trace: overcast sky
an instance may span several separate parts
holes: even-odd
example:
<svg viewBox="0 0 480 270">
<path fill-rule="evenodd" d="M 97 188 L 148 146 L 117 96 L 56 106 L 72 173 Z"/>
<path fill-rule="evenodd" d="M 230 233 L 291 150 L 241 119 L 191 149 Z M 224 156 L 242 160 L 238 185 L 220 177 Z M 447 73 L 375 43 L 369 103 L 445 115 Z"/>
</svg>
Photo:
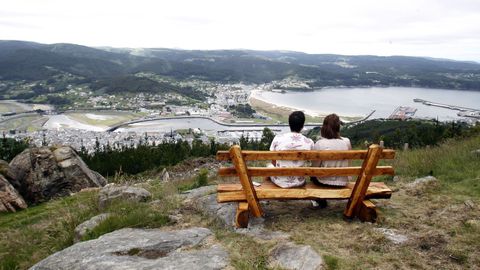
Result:
<svg viewBox="0 0 480 270">
<path fill-rule="evenodd" d="M 79 1 L 61 0 L 0 0 L 0 40 L 25 40 L 43 43 L 72 43 L 90 46 L 179 48 L 186 49 L 228 49 L 289 50 L 316 53 L 428 56 L 432 57 L 480 61 L 480 0 L 446 0 L 442 1 L 426 0 L 362 0 L 308 1 L 298 0 L 286 1 L 244 0 L 240 1 L 180 0 L 171 1 L 139 0 L 83 0 Z"/>
</svg>

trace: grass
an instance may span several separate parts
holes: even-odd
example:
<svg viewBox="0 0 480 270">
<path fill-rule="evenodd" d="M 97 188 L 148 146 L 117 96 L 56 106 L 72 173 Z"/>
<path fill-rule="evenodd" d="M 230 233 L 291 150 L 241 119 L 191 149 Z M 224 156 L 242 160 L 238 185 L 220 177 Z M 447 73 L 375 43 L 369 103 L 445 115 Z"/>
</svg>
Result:
<svg viewBox="0 0 480 270">
<path fill-rule="evenodd" d="M 480 136 L 467 139 L 448 141 L 438 147 L 397 152 L 397 157 L 393 162 L 398 178 L 395 182 L 388 178 L 382 178 L 395 191 L 390 200 L 375 200 L 380 212 L 378 223 L 345 222 L 342 218 L 345 201 L 331 201 L 326 209 L 312 209 L 308 202 L 294 201 L 272 201 L 267 205 L 265 226 L 271 230 L 289 232 L 294 243 L 311 245 L 323 258 L 327 269 L 477 269 L 480 265 L 480 215 L 479 164 L 480 156 L 472 151 L 480 148 Z M 193 179 L 172 183 L 163 183 L 145 174 L 132 178 L 153 193 L 153 200 L 160 200 L 155 204 L 143 203 L 127 204 L 119 202 L 110 206 L 106 211 L 114 214 L 86 236 L 84 240 L 95 238 L 105 233 L 124 227 L 152 227 L 169 226 L 173 229 L 198 226 L 210 228 L 214 233 L 217 241 L 229 251 L 232 266 L 236 269 L 269 269 L 268 254 L 278 242 L 260 240 L 240 234 L 222 226 L 218 221 L 190 206 L 182 206 L 174 195 L 182 185 L 190 187 L 203 181 Z M 99 213 L 96 192 L 88 192 L 52 201 L 12 214 L 0 214 L 0 269 L 25 269 L 47 256 L 72 244 L 73 240 L 73 229 L 80 223 Z M 392 244 L 377 228 L 392 229 L 408 238 L 404 244 Z M 416 187 L 409 186 L 416 178 L 425 176 L 432 173 L 439 182 Z M 167 215 L 175 210 L 183 216 L 182 221 L 177 224 L 169 223 Z M 129 183 L 130 177 L 116 179 L 120 183 Z"/>
<path fill-rule="evenodd" d="M 0 239 L 0 269 L 25 269 L 54 252 L 65 248 L 73 244 L 73 231 L 75 227 L 89 217 L 97 213 L 94 201 L 95 193 L 80 193 L 74 196 L 48 202 L 37 206 L 33 206 L 17 213 L 3 214 L 0 215 L 0 231 L 2 231 L 2 236 Z"/>
<path fill-rule="evenodd" d="M 472 152 L 480 148 L 480 136 L 475 137 L 459 141 L 456 139 L 449 140 L 442 144 L 438 147 L 430 148 L 417 149 L 409 151 L 399 151 L 394 164 L 397 174 L 410 179 L 420 176 L 432 175 L 440 179 L 442 187 L 441 190 L 442 194 L 451 195 L 460 200 L 469 197 L 480 198 L 480 171 L 479 167 L 480 161 L 480 154 Z"/>
<path fill-rule="evenodd" d="M 55 252 L 72 245 L 74 240 L 74 230 L 76 226 L 92 217 L 101 213 L 98 207 L 98 192 L 79 192 L 72 196 L 53 200 L 36 206 L 32 206 L 16 213 L 0 214 L 0 229 L 2 233 L 0 237 L 0 270 L 15 269 L 26 269 Z M 160 200 L 157 204 L 117 202 L 111 204 L 105 211 L 113 214 L 96 228 L 88 233 L 83 240 L 93 239 L 106 233 L 125 227 L 154 228 L 164 226 L 169 223 L 168 214 L 172 209 L 178 208 L 178 201 L 169 195 L 176 193 L 176 188 L 172 186 L 154 183 L 142 185 L 152 193 L 154 200 Z"/>
<path fill-rule="evenodd" d="M 376 224 L 356 222 L 346 223 L 341 219 L 345 202 L 331 202 L 328 208 L 320 210 L 311 209 L 294 202 L 273 202 L 270 207 L 275 213 L 267 222 L 267 226 L 274 230 L 286 231 L 292 234 L 295 242 L 310 245 L 323 256 L 328 269 L 410 269 L 414 268 L 425 269 L 474 269 L 480 267 L 480 225 L 474 221 L 480 222 L 480 192 L 479 188 L 480 174 L 479 164 L 480 156 L 472 151 L 480 148 L 480 137 L 448 141 L 438 147 L 398 152 L 394 165 L 400 180 L 393 182 L 385 178 L 390 186 L 396 191 L 390 200 L 380 200 L 376 201 L 382 214 Z M 400 245 L 393 244 L 382 234 L 377 232 L 374 228 L 390 228 L 408 237 L 408 241 Z M 425 176 L 432 172 L 439 182 L 414 188 L 408 185 L 417 178 Z M 468 200 L 473 206 L 469 206 Z"/>
</svg>

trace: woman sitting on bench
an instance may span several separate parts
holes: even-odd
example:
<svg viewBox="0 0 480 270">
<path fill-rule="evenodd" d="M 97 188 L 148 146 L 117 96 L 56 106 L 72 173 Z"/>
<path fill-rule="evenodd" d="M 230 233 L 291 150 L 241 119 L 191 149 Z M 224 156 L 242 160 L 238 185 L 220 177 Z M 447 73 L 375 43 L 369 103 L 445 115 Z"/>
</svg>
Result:
<svg viewBox="0 0 480 270">
<path fill-rule="evenodd" d="M 340 125 L 341 123 L 339 117 L 335 114 L 330 114 L 324 118 L 323 125 L 321 129 L 321 137 L 315 144 L 313 150 L 352 150 L 350 139 L 340 136 Z M 350 178 L 346 176 L 331 176 L 327 177 L 311 177 L 312 182 L 318 185 L 339 186 L 346 186 Z M 326 161 L 312 161 L 312 167 L 345 167 L 349 166 L 349 161 L 345 160 L 330 160 Z"/>
</svg>

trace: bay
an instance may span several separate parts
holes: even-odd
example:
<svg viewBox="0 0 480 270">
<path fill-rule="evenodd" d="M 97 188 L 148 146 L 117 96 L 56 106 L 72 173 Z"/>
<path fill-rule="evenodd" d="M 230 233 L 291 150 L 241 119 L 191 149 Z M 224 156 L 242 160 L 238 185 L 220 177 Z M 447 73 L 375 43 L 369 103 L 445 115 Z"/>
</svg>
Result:
<svg viewBox="0 0 480 270">
<path fill-rule="evenodd" d="M 336 113 L 341 116 L 358 117 L 363 117 L 369 114 L 373 109 L 375 111 L 371 118 L 386 118 L 399 106 L 408 106 L 418 109 L 414 117 L 423 118 L 437 118 L 442 121 L 457 120 L 462 117 L 456 116 L 459 111 L 425 105 L 421 103 L 414 102 L 413 99 L 417 98 L 434 102 L 471 108 L 480 110 L 480 91 L 433 89 L 406 87 L 371 87 L 367 88 L 328 88 L 311 91 L 287 91 L 284 93 L 268 91 L 255 91 L 253 94 L 256 98 L 275 105 L 293 108 L 305 111 L 309 113 L 321 115 L 332 113 Z"/>
</svg>

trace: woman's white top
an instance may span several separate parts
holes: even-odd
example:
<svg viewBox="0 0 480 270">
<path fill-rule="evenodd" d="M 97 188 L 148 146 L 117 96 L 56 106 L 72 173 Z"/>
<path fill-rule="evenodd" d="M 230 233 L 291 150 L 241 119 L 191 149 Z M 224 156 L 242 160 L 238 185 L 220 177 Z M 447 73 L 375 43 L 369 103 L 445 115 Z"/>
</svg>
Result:
<svg viewBox="0 0 480 270">
<path fill-rule="evenodd" d="M 313 149 L 316 150 L 350 150 L 352 149 L 350 141 L 348 138 L 341 137 L 338 139 L 328 139 L 322 138 L 316 142 Z M 345 176 L 332 176 L 330 177 L 317 177 L 319 182 L 323 184 L 337 186 L 344 186 L 349 182 L 349 177 Z M 328 160 L 326 161 L 316 161 L 312 162 L 312 166 L 317 167 L 328 167 L 326 168 L 335 167 L 349 167 L 349 160 Z"/>
</svg>

